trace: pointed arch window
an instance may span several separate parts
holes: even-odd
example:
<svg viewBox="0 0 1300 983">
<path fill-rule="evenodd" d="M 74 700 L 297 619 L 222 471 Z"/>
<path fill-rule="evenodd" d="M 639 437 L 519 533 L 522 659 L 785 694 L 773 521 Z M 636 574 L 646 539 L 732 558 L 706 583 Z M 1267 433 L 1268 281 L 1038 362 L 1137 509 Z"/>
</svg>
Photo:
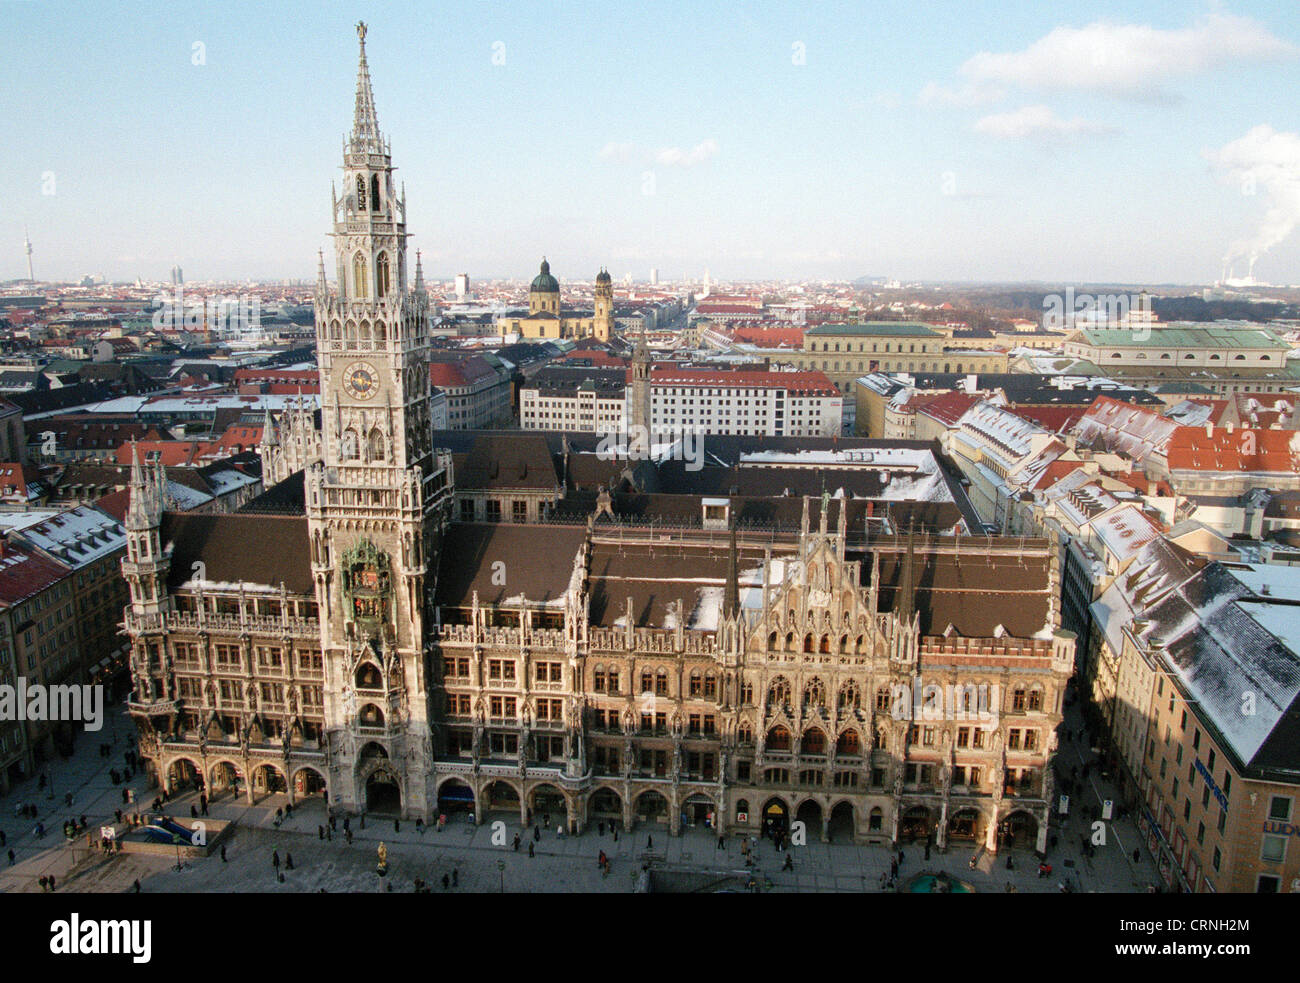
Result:
<svg viewBox="0 0 1300 983">
<path fill-rule="evenodd" d="M 356 177 L 356 189 L 357 205 L 358 211 L 363 212 L 368 209 L 367 200 L 367 189 L 364 175 L 358 174 Z"/>
<path fill-rule="evenodd" d="M 376 266 L 376 272 L 377 286 L 376 297 L 381 298 L 387 296 L 390 286 L 390 267 L 388 255 L 381 252 L 377 259 Z"/>
<path fill-rule="evenodd" d="M 368 284 L 368 272 L 367 263 L 364 255 L 359 252 L 354 256 L 353 266 L 354 298 L 363 299 L 369 297 Z"/>
<path fill-rule="evenodd" d="M 379 187 L 379 178 L 378 174 L 373 174 L 371 180 L 371 206 L 373 211 L 378 212 L 381 210 L 381 201 Z"/>
<path fill-rule="evenodd" d="M 340 458 L 343 460 L 350 460 L 355 459 L 358 455 L 358 441 L 356 432 L 353 429 L 349 428 L 343 432 L 340 444 Z"/>
<path fill-rule="evenodd" d="M 385 456 L 385 440 L 380 430 L 376 427 L 371 430 L 368 440 L 368 453 L 370 461 L 383 461 Z"/>
</svg>

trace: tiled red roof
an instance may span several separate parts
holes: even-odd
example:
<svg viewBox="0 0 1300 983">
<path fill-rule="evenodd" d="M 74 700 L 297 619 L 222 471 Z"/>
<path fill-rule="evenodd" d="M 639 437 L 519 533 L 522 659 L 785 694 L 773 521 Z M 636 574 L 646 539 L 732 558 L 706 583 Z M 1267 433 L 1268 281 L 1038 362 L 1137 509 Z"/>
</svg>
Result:
<svg viewBox="0 0 1300 983">
<path fill-rule="evenodd" d="M 774 347 L 782 345 L 794 348 L 802 348 L 805 334 L 801 328 L 751 327 L 742 326 L 734 329 L 731 333 L 732 341 L 739 343 L 748 343 L 766 347 Z"/>
<path fill-rule="evenodd" d="M 1024 405 L 1008 405 L 1006 410 L 1055 433 L 1062 433 L 1072 428 L 1083 415 L 1087 407 L 1077 406 L 1045 405 L 1028 404 Z"/>
<path fill-rule="evenodd" d="M 1245 428 L 1212 428 L 1208 434 L 1206 427 L 1179 427 L 1172 435 L 1168 449 L 1168 465 L 1170 470 L 1185 470 L 1233 473 L 1250 472 L 1294 473 L 1300 470 L 1300 431 Z"/>
<path fill-rule="evenodd" d="M 133 460 L 133 448 L 137 449 L 141 462 L 160 456 L 164 466 L 194 466 L 206 442 L 194 440 L 187 441 L 173 440 L 146 440 L 122 444 L 116 451 L 115 459 L 118 464 L 131 465 Z"/>
<path fill-rule="evenodd" d="M 918 409 L 918 411 L 948 427 L 954 426 L 971 407 L 982 401 L 984 397 L 959 391 L 952 391 L 943 394 Z"/>
<path fill-rule="evenodd" d="M 493 366 L 481 357 L 470 355 L 453 362 L 429 362 L 430 383 L 434 386 L 445 388 L 456 388 L 468 386 L 485 377 L 496 374 Z"/>
<path fill-rule="evenodd" d="M 0 604 L 13 605 L 38 594 L 71 574 L 71 569 L 39 554 L 10 539 L 6 538 L 0 551 Z M 15 631 L 22 627 L 15 624 Z"/>
<path fill-rule="evenodd" d="M 837 396 L 839 391 L 822 372 L 776 372 L 740 370 L 736 371 L 684 369 L 656 366 L 651 369 L 651 385 L 709 386 L 720 388 L 782 388 L 812 395 Z"/>
</svg>

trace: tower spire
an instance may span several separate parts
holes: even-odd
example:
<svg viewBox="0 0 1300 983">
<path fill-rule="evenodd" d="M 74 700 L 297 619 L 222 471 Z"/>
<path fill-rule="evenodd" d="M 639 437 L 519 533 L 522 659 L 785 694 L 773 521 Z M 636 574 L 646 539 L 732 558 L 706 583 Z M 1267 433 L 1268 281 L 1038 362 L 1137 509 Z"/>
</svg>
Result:
<svg viewBox="0 0 1300 983">
<path fill-rule="evenodd" d="M 359 40 L 359 58 L 354 125 L 351 140 L 354 152 L 358 150 L 380 153 L 384 152 L 382 139 L 380 134 L 365 49 L 365 40 L 367 29 L 365 22 L 359 22 L 356 27 Z"/>
<path fill-rule="evenodd" d="M 414 291 L 421 294 L 425 289 L 424 277 L 422 267 L 421 252 L 417 250 L 417 259 L 414 280 Z"/>
</svg>

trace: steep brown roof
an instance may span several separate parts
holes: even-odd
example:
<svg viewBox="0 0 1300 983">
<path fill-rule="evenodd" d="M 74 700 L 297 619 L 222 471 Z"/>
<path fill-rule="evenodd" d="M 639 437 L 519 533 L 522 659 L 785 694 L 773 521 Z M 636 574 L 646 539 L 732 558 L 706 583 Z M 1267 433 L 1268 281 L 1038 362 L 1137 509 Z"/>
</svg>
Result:
<svg viewBox="0 0 1300 983">
<path fill-rule="evenodd" d="M 306 517 L 232 514 L 201 514 L 168 512 L 163 514 L 161 535 L 164 547 L 174 546 L 167 584 L 173 590 L 195 576 L 193 563 L 202 562 L 205 566 L 205 580 L 212 582 L 237 583 L 241 581 L 278 588 L 282 581 L 291 593 L 306 595 L 315 593 L 311 571 L 307 521 Z"/>
<path fill-rule="evenodd" d="M 957 555 L 934 553 L 917 544 L 913 577 L 915 588 L 915 609 L 919 614 L 921 634 L 940 635 L 950 623 L 959 636 L 991 638 L 999 624 L 1010 637 L 1031 638 L 1044 629 L 1049 618 L 1049 557 L 1040 551 L 998 556 L 981 552 L 977 538 L 968 550 L 961 549 Z M 879 610 L 894 610 L 900 599 L 898 589 L 904 578 L 905 548 L 900 544 L 899 548 L 881 549 Z M 863 557 L 864 569 L 870 569 L 871 557 Z"/>
<path fill-rule="evenodd" d="M 568 587 L 575 557 L 586 535 L 585 527 L 545 525 L 452 524 L 440 547 L 440 565 L 434 603 L 449 606 L 470 606 L 475 590 L 482 605 L 499 605 L 522 595 L 533 603 L 559 600 Z"/>
</svg>

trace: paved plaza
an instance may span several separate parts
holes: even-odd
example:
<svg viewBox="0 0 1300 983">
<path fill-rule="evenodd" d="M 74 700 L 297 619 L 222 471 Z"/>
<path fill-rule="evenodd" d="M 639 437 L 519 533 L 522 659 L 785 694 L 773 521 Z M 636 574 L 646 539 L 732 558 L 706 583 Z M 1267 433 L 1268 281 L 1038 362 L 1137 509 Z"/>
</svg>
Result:
<svg viewBox="0 0 1300 983">
<path fill-rule="evenodd" d="M 80 734 L 74 757 L 47 765 L 53 780 L 53 798 L 31 779 L 0 800 L 0 825 L 8 842 L 0 851 L 0 891 L 40 892 L 39 877 L 53 875 L 57 891 L 126 892 L 138 878 L 144 892 L 328 892 L 411 891 L 418 877 L 438 892 L 455 871 L 460 892 L 631 892 L 648 858 L 656 869 L 714 872 L 717 886 L 745 881 L 754 873 L 760 889 L 778 892 L 879 892 L 892 855 L 883 847 L 814 841 L 792 849 L 794 871 L 782 870 L 786 855 L 760 839 L 756 869 L 745 868 L 739 837 L 729 837 L 723 850 L 710 830 L 696 828 L 672 838 L 663 827 L 640 827 L 632 833 L 599 835 L 595 825 L 578 837 L 558 837 L 555 830 L 522 830 L 517 812 L 487 815 L 474 827 L 463 814 L 452 817 L 445 831 L 417 830 L 413 821 L 402 821 L 397 832 L 390 817 L 351 818 L 353 844 L 344 842 L 341 819 L 332 841 L 321 841 L 318 828 L 327 822 L 321 798 L 305 799 L 277 829 L 274 812 L 288 803 L 285 795 L 269 795 L 252 805 L 223 791 L 210 803 L 209 816 L 239 824 L 226 841 L 227 862 L 216 853 L 175 870 L 175 858 L 125 854 L 108 857 L 86 849 L 84 837 L 70 846 L 60 832 L 65 819 L 85 814 L 92 832 L 122 807 L 122 787 L 111 783 L 109 769 L 121 768 L 132 726 L 121 705 L 99 734 Z M 1084 813 L 1114 792 L 1093 770 L 1082 795 L 1076 792 L 1069 817 L 1055 833 L 1059 847 L 1048 852 L 1053 874 L 1040 879 L 1035 855 L 1025 850 L 1010 850 L 1014 869 L 1006 870 L 1006 852 L 982 859 L 977 869 L 968 867 L 973 847 L 963 842 L 925 861 L 923 845 L 904 845 L 901 884 L 922 871 L 946 872 L 984 892 L 1058 892 L 1063 880 L 1079 891 L 1143 892 L 1158 881 L 1156 871 L 1131 819 L 1106 824 L 1107 841 L 1090 859 L 1082 855 L 1079 838 L 1091 828 Z M 185 825 L 198 795 L 189 792 L 173 797 L 163 809 Z M 1077 742 L 1063 746 L 1059 759 L 1063 771 L 1092 759 L 1090 752 Z M 158 793 L 139 774 L 132 779 L 137 809 L 146 810 Z M 47 834 L 40 840 L 33 833 L 37 821 L 15 817 L 18 803 L 36 804 Z M 272 851 L 295 865 L 280 883 L 272 866 Z M 382 840 L 388 851 L 388 876 L 376 874 L 377 848 Z M 494 820 L 505 823 L 505 846 L 494 844 Z M 601 849 L 609 856 L 612 871 L 605 877 L 596 863 Z M 1067 711 L 1065 727 L 1080 730 L 1077 706 Z M 97 745 L 115 740 L 111 758 L 100 757 Z M 9 848 L 16 854 L 13 866 L 3 856 Z M 515 833 L 522 839 L 517 853 L 512 847 Z"/>
</svg>

